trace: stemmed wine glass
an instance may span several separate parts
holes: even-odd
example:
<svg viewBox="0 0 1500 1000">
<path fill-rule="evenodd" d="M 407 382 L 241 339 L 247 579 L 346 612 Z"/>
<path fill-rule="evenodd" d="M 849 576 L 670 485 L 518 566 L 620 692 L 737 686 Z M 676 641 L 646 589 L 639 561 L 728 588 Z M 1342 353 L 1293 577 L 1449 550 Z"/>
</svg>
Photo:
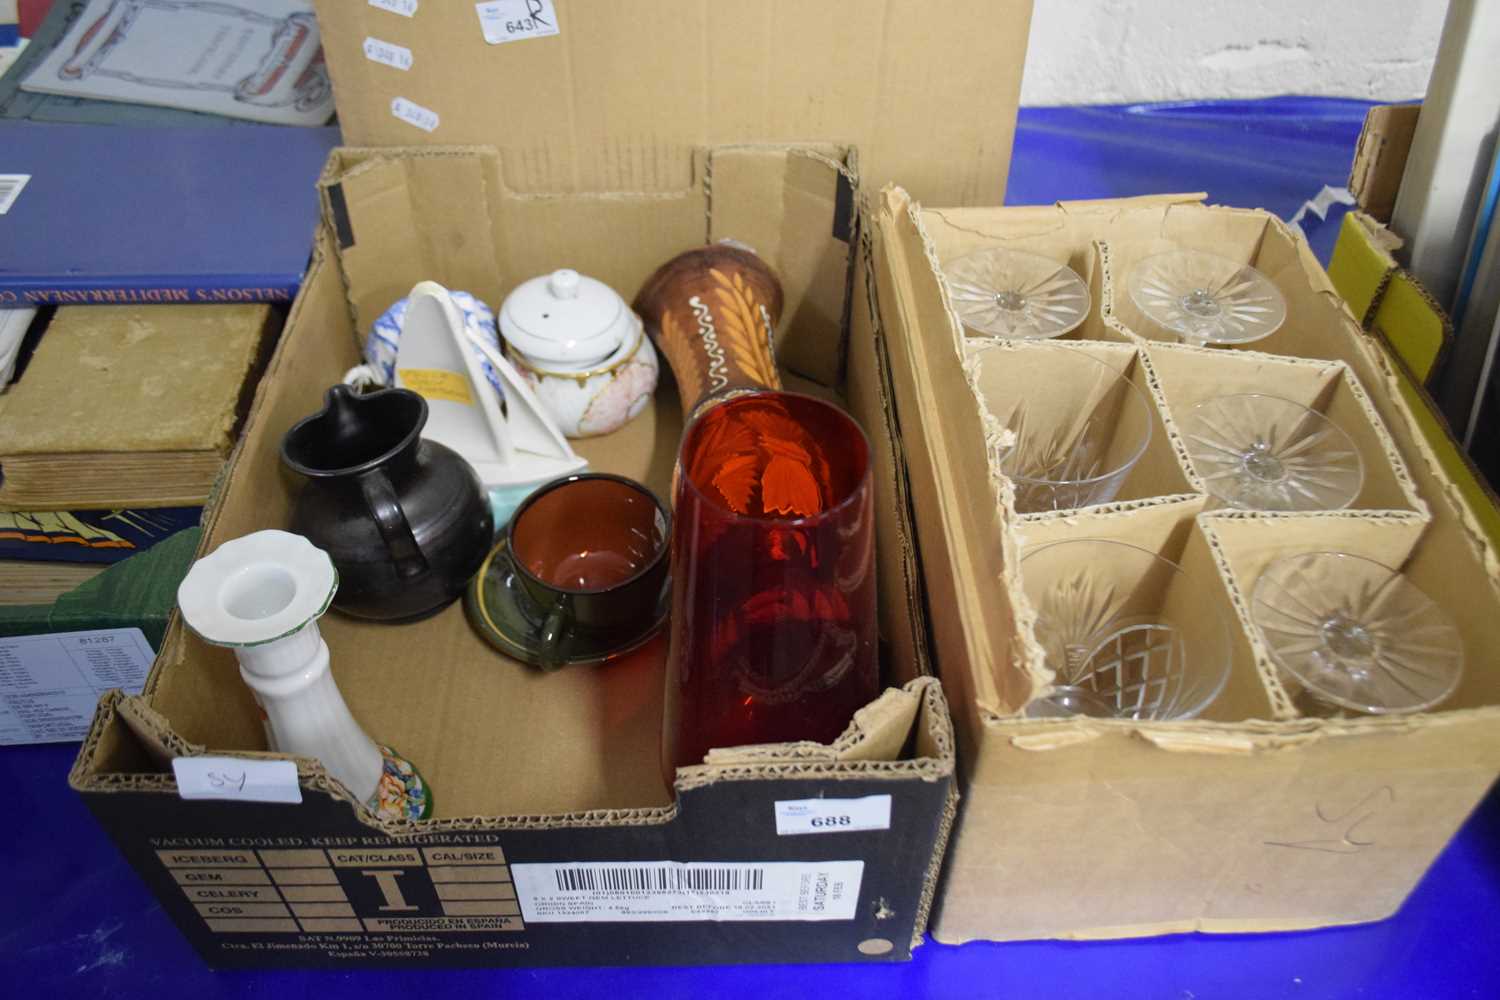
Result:
<svg viewBox="0 0 1500 1000">
<path fill-rule="evenodd" d="M 1271 564 L 1255 582 L 1250 614 L 1268 651 L 1305 715 L 1336 715 L 1346 711 L 1377 715 L 1418 712 L 1435 706 L 1454 693 L 1462 674 L 1464 654 L 1458 628 L 1440 607 L 1399 572 L 1370 559 L 1343 552 L 1311 552 L 1285 557 Z"/>
<path fill-rule="evenodd" d="M 967 327 L 983 334 L 1015 339 L 1046 339 L 1062 336 L 1081 324 L 1090 310 L 1091 299 L 1087 286 L 1074 270 L 1045 256 L 1003 247 L 978 250 L 950 261 L 943 269 L 953 306 Z"/>
<path fill-rule="evenodd" d="M 1004 346 L 986 347 L 970 359 L 985 407 L 1007 431 L 999 447 L 999 469 L 1015 483 L 1015 508 L 1020 513 L 1070 509 L 1111 502 L 1119 493 L 1127 476 L 1145 451 L 1152 435 L 1153 407 L 1145 395 L 1120 370 L 1072 346 L 1048 344 L 1017 349 Z"/>
<path fill-rule="evenodd" d="M 1228 678 L 1231 661 L 1230 634 L 1224 616 L 1203 603 L 1183 600 L 1197 585 L 1177 564 L 1143 548 L 1113 540 L 1090 538 L 1055 542 L 1023 554 L 1020 566 L 1023 589 L 1037 615 L 1036 636 L 1055 675 L 1052 691 L 1026 708 L 1030 717 L 1081 715 L 1143 720 L 1194 718 L 1220 694 Z"/>
<path fill-rule="evenodd" d="M 1136 307 L 1148 318 L 1191 344 L 1245 344 L 1265 338 L 1277 331 L 1286 319 L 1286 302 L 1278 289 L 1258 269 L 1215 254 L 1196 250 L 1174 250 L 1146 257 L 1133 268 L 1127 282 L 1129 294 Z"/>
<path fill-rule="evenodd" d="M 1363 485 L 1363 463 L 1353 440 L 1328 418 L 1296 402 L 1271 395 L 1250 393 L 1221 396 L 1200 402 L 1191 408 L 1180 425 L 1194 469 L 1209 493 L 1224 505 L 1242 509 L 1283 511 L 1343 509 L 1355 501 Z"/>
</svg>

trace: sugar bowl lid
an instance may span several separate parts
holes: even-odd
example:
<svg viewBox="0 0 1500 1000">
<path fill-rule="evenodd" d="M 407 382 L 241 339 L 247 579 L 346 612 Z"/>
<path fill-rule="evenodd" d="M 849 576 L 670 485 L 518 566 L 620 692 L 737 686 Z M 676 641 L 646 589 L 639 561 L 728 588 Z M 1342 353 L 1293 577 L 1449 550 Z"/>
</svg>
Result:
<svg viewBox="0 0 1500 1000">
<path fill-rule="evenodd" d="M 637 323 L 624 299 L 607 284 L 569 269 L 560 269 L 522 283 L 504 300 L 499 320 L 500 332 L 506 341 L 530 360 L 566 366 L 598 363 L 618 349 L 634 331 Z"/>
</svg>

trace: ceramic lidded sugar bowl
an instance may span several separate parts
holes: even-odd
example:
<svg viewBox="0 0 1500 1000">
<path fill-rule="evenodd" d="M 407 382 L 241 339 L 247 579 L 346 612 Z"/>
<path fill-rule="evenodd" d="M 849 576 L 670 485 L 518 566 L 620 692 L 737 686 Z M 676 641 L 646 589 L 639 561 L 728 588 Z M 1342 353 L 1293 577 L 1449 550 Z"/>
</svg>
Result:
<svg viewBox="0 0 1500 1000">
<path fill-rule="evenodd" d="M 508 295 L 502 306 L 498 325 L 509 356 L 566 436 L 576 438 L 606 434 L 618 429 L 644 409 L 657 384 L 659 364 L 656 352 L 644 332 L 641 320 L 615 291 L 603 283 L 567 268 L 525 281 Z"/>
</svg>

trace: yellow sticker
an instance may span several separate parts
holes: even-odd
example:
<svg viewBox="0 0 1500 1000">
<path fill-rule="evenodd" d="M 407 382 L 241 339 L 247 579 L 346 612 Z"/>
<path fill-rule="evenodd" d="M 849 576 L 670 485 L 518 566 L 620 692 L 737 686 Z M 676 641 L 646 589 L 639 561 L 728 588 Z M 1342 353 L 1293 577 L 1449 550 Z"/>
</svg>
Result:
<svg viewBox="0 0 1500 1000">
<path fill-rule="evenodd" d="M 450 370 L 434 369 L 398 369 L 397 374 L 402 385 L 430 400 L 444 400 L 472 406 L 474 401 L 468 380 L 464 375 Z"/>
</svg>

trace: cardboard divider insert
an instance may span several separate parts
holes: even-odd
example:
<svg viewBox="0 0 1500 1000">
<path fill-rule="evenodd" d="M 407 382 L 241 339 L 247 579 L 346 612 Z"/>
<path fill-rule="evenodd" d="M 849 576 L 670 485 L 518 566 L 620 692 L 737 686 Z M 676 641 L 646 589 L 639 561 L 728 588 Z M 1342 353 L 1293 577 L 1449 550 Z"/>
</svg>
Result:
<svg viewBox="0 0 1500 1000">
<path fill-rule="evenodd" d="M 1103 276 L 1107 288 L 1103 324 L 1128 339 L 1158 343 L 1179 343 L 1178 336 L 1145 317 L 1130 298 L 1128 282 L 1132 270 L 1149 256 L 1172 250 L 1200 250 L 1248 264 L 1260 271 L 1277 287 L 1286 301 L 1286 319 L 1280 328 L 1266 338 L 1247 344 L 1219 346 L 1218 350 L 1259 352 L 1316 359 L 1343 358 L 1348 349 L 1347 332 L 1331 319 L 1325 306 L 1318 302 L 1321 293 L 1309 283 L 1295 238 L 1271 216 L 1256 210 L 1182 204 L 1151 220 L 1135 213 L 1122 213 L 1109 225 L 1100 228 L 1101 254 L 1107 261 Z"/>
<path fill-rule="evenodd" d="M 1500 706 L 1500 666 L 1494 652 L 1500 649 L 1500 616 L 1496 609 L 1499 602 L 1494 567 L 1473 558 L 1470 541 L 1452 520 L 1437 518 L 1430 524 L 1419 545 L 1400 568 L 1408 580 L 1439 604 L 1457 625 L 1464 647 L 1464 671 L 1456 692 L 1434 711 L 1455 712 Z"/>
<path fill-rule="evenodd" d="M 983 245 L 1009 246 L 1066 260 L 1089 284 L 1092 301 L 1090 318 L 1066 339 L 1116 340 L 1137 343 L 1178 343 L 1178 338 L 1145 318 L 1130 299 L 1127 282 L 1133 267 L 1148 256 L 1174 249 L 1198 249 L 1252 265 L 1265 274 L 1286 299 L 1287 319 L 1277 332 L 1252 344 L 1222 346 L 1217 350 L 1257 352 L 1320 360 L 1337 359 L 1353 362 L 1349 329 L 1344 324 L 1347 311 L 1330 287 L 1309 280 L 1310 253 L 1285 224 L 1262 210 L 1203 204 L 1201 194 L 1165 194 L 1094 202 L 1086 201 L 1008 208 L 916 208 L 917 218 L 939 264 Z"/>
<path fill-rule="evenodd" d="M 1254 661 L 1274 705 L 1277 718 L 1288 719 L 1300 717 L 1297 698 L 1298 686 L 1294 679 L 1284 677 L 1268 651 L 1261 631 L 1254 621 L 1253 600 L 1256 584 L 1266 569 L 1282 558 L 1314 552 L 1338 552 L 1358 556 L 1403 572 L 1420 549 L 1427 519 L 1414 514 L 1373 514 L 1350 511 L 1309 514 L 1272 514 L 1250 515 L 1239 511 L 1208 514 L 1199 521 L 1233 600 L 1238 621 L 1248 638 Z M 1490 678 L 1491 698 L 1500 697 L 1500 685 Z M 1457 707 L 1450 698 L 1439 709 Z M 1441 602 L 1444 595 L 1428 593 Z"/>
<path fill-rule="evenodd" d="M 879 241 L 876 282 L 905 429 L 937 667 L 954 703 L 967 796 L 932 934 L 940 941 L 1121 937 L 1187 932 L 1233 933 L 1310 928 L 1383 919 L 1398 908 L 1500 772 L 1500 678 L 1487 660 L 1500 643 L 1500 559 L 1484 539 L 1478 520 L 1417 428 L 1421 401 L 1403 392 L 1391 362 L 1359 327 L 1308 249 L 1283 223 L 1263 211 L 1202 205 L 1200 195 L 1174 195 L 1015 208 L 924 209 L 899 190 L 887 189 L 874 219 Z M 1354 509 L 1311 513 L 1202 512 L 1205 495 L 1140 502 L 1127 511 L 1094 508 L 1013 518 L 980 502 L 984 433 L 977 415 L 936 403 L 962 391 L 961 329 L 941 286 L 940 260 L 957 229 L 998 241 L 1047 238 L 1100 248 L 1102 325 L 1143 348 L 1143 366 L 1158 376 L 1170 422 L 1195 393 L 1219 393 L 1243 372 L 1285 380 L 1294 365 L 1310 364 L 1306 395 L 1375 455 L 1388 455 L 1390 477 L 1370 475 Z M 1220 590 L 1233 622 L 1238 662 L 1220 702 L 1196 719 L 1161 722 L 1026 718 L 1020 710 L 1048 682 L 1016 565 L 1026 551 L 1052 540 L 1111 533 L 1122 519 L 1131 525 L 1120 540 L 1181 538 L 1182 565 Z M 1407 716 L 1299 717 L 1252 644 L 1243 597 L 1273 553 L 1325 549 L 1335 545 L 1397 561 L 1405 576 L 1451 614 L 1462 636 L 1467 665 L 1456 693 L 1431 711 Z M 1191 349 L 1149 337 L 1126 322 L 1124 276 L 1149 251 L 1192 246 L 1254 263 L 1286 296 L 1290 318 L 1281 331 L 1247 348 Z"/>
<path fill-rule="evenodd" d="M 1204 488 L 1186 453 L 1182 427 L 1195 405 L 1225 395 L 1256 393 L 1288 399 L 1321 414 L 1350 437 L 1361 458 L 1364 485 L 1350 507 L 1359 509 L 1398 510 L 1426 513 L 1427 507 L 1418 494 L 1406 465 L 1365 392 L 1347 365 L 1338 361 L 1316 361 L 1270 356 L 1258 352 L 1159 344 L 1146 350 L 1146 362 L 1157 378 L 1166 407 L 1169 432 L 1196 489 Z"/>
<path fill-rule="evenodd" d="M 1081 558 L 1076 564 L 1052 563 L 1063 568 L 1048 574 L 1063 589 L 1055 592 L 1084 620 L 1109 608 L 1109 618 L 1134 620 L 1141 618 L 1168 623 L 1181 632 L 1185 662 L 1153 664 L 1173 670 L 1218 669 L 1219 662 L 1194 662 L 1190 653 L 1203 650 L 1228 657 L 1228 676 L 1221 691 L 1196 718 L 1220 722 L 1271 718 L 1272 700 L 1258 675 L 1248 638 L 1239 626 L 1231 600 L 1196 515 L 1201 506 L 1190 498 L 1175 502 L 1120 510 L 1080 511 L 1068 518 L 1023 521 L 1017 525 L 1020 561 L 1007 575 L 1014 591 L 1020 593 L 1033 614 L 1049 613 L 1035 605 L 1040 581 L 1028 586 L 1027 557 L 1051 546 L 1094 540 L 1128 544 L 1177 565 L 1181 572 L 1175 575 L 1154 569 L 1140 579 L 1110 574 L 1111 567 Z M 1030 662 L 1045 669 L 1045 657 L 1034 620 L 1017 634 Z M 1094 603 L 1077 599 L 1086 592 Z M 1033 697 L 1046 693 L 1038 686 Z M 1052 550 L 1054 560 L 1062 548 Z"/>
<path fill-rule="evenodd" d="M 921 207 L 897 195 L 890 203 L 911 222 L 899 255 L 912 266 L 903 313 L 917 320 L 906 333 L 923 338 L 916 350 L 934 351 L 944 332 L 959 326 L 945 297 L 929 293 L 929 283 L 941 289 L 940 262 L 979 245 L 1011 245 L 1030 250 L 1094 247 L 1090 279 L 1102 328 L 1143 348 L 1141 363 L 1157 382 L 1171 435 L 1179 448 L 1181 412 L 1209 395 L 1266 390 L 1296 400 L 1330 418 L 1356 441 L 1365 469 L 1364 487 L 1347 512 L 1355 521 L 1339 521 L 1338 512 L 1279 515 L 1221 511 L 1205 514 L 1204 523 L 1261 522 L 1289 531 L 1297 523 L 1363 523 L 1374 515 L 1426 527 L 1404 570 L 1411 580 L 1451 612 L 1463 635 L 1466 651 L 1492 649 L 1500 642 L 1500 617 L 1491 612 L 1500 592 L 1500 559 L 1484 542 L 1472 516 L 1417 433 L 1389 362 L 1381 358 L 1378 345 L 1366 339 L 1306 247 L 1285 224 L 1261 210 L 1205 205 L 1201 195 L 1166 195 L 1006 209 Z M 1254 265 L 1276 285 L 1287 301 L 1287 321 L 1278 332 L 1254 344 L 1201 348 L 1183 345 L 1150 326 L 1129 301 L 1125 282 L 1132 268 L 1147 256 L 1172 249 L 1200 249 Z M 998 717 L 1012 719 L 1024 660 L 998 635 L 986 633 L 988 666 L 1000 675 L 985 679 L 973 693 L 988 708 L 1011 706 Z M 1474 665 L 1473 651 L 1458 690 L 1438 711 L 1499 705 L 1500 679 Z M 1026 534 L 1090 523 L 1111 511 L 1081 510 L 1020 516 L 1013 526 Z M 1006 592 L 984 597 L 1013 628 L 1025 619 Z M 943 622 L 933 621 L 934 633 L 943 635 Z M 992 614 L 983 621 L 987 630 L 996 625 Z M 1192 490 L 1202 486 L 1189 471 Z"/>
<path fill-rule="evenodd" d="M 1040 449 L 1054 455 L 1053 469 L 1069 464 L 1064 459 L 1091 424 L 1110 428 L 1110 436 L 1094 472 L 1100 476 L 1121 466 L 1137 451 L 1141 456 L 1127 472 L 1114 501 L 1119 503 L 1190 493 L 1192 489 L 1164 423 L 1165 403 L 1137 348 L 1126 344 L 1017 341 L 969 337 L 964 344 L 975 403 L 985 426 L 993 474 L 1000 475 L 1000 455 L 1013 446 Z M 1106 369 L 1073 356 L 1082 354 L 1124 375 L 1147 405 L 1143 422 L 1131 403 L 1109 384 Z M 1039 497 L 1073 509 L 1084 492 L 1065 488 Z M 1009 438 L 1018 428 L 1025 443 L 1011 444 Z"/>
<path fill-rule="evenodd" d="M 928 212 L 925 218 L 938 261 L 945 266 L 960 256 L 991 248 L 1003 248 L 1039 255 L 1067 265 L 1082 278 L 1089 290 L 1090 303 L 1087 316 L 1077 328 L 1053 340 L 1090 340 L 1130 342 L 1131 336 L 1104 324 L 1101 309 L 1107 285 L 1107 266 L 1101 247 L 1086 233 L 1074 232 L 1048 224 L 990 227 L 984 222 L 982 210 L 945 209 Z M 964 329 L 965 337 L 983 337 L 982 332 Z"/>
</svg>

